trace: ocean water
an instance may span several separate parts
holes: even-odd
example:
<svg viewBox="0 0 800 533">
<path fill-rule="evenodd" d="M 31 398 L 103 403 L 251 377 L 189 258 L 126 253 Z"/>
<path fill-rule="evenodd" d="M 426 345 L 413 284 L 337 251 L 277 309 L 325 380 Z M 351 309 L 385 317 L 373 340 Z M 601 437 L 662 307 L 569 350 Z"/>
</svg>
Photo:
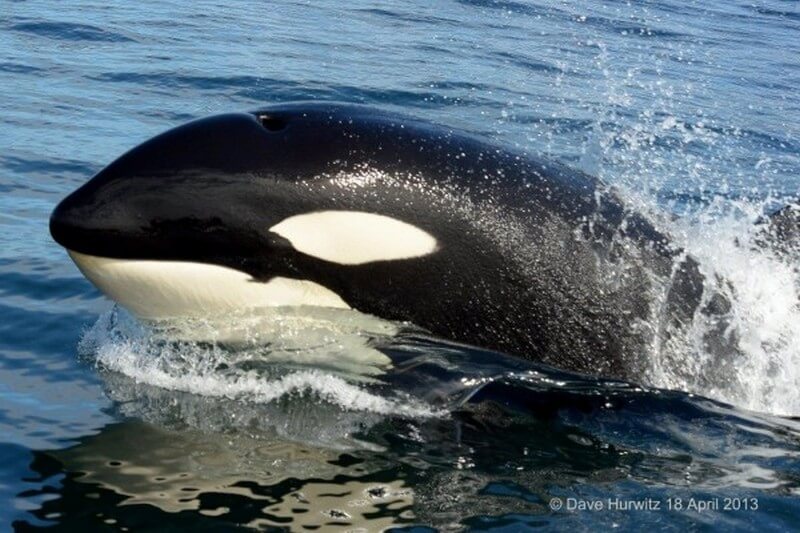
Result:
<svg viewBox="0 0 800 533">
<path fill-rule="evenodd" d="M 0 514 L 0 529 L 129 530 L 276 528 L 295 530 L 521 530 L 539 528 L 586 530 L 793 530 L 800 520 L 800 279 L 797 260 L 752 247 L 758 217 L 800 195 L 800 6 L 792 0 L 541 2 L 520 0 L 195 2 L 33 1 L 3 2 L 0 17 Z M 48 235 L 47 220 L 55 203 L 124 151 L 169 127 L 209 114 L 306 99 L 368 104 L 474 133 L 498 143 L 565 161 L 615 186 L 700 261 L 705 273 L 728 279 L 742 358 L 724 373 L 692 338 L 678 354 L 653 347 L 650 368 L 637 384 L 591 379 L 426 335 L 405 324 L 295 316 L 236 319 L 230 325 L 270 336 L 240 348 L 172 341 L 167 332 L 146 329 L 97 293 Z M 710 326 L 697 321 L 697 339 Z M 390 372 L 371 371 L 389 361 Z"/>
</svg>

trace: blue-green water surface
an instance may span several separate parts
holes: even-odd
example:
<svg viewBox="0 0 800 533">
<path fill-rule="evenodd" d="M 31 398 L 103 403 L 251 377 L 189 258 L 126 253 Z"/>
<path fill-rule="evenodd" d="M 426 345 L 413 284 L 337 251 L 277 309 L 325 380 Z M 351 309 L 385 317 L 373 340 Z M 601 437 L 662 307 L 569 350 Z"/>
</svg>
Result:
<svg viewBox="0 0 800 533">
<path fill-rule="evenodd" d="M 800 192 L 800 4 L 792 0 L 556 2 L 524 0 L 192 2 L 44 1 L 4 1 L 0 13 L 0 468 L 0 528 L 24 531 L 48 528 L 81 531 L 265 528 L 300 530 L 528 530 L 793 530 L 800 519 L 800 387 L 800 320 L 797 266 L 742 245 L 755 218 Z M 566 161 L 620 188 L 633 204 L 660 221 L 678 242 L 738 289 L 733 313 L 746 357 L 735 374 L 720 378 L 700 354 L 658 359 L 638 385 L 587 379 L 410 332 L 382 347 L 396 364 L 390 375 L 357 382 L 315 365 L 276 364 L 247 353 L 241 365 L 216 364 L 232 354 L 204 346 L 177 346 L 147 337 L 81 276 L 48 233 L 47 220 L 55 203 L 124 151 L 169 127 L 209 114 L 304 99 L 364 103 L 471 132 L 499 143 Z"/>
</svg>

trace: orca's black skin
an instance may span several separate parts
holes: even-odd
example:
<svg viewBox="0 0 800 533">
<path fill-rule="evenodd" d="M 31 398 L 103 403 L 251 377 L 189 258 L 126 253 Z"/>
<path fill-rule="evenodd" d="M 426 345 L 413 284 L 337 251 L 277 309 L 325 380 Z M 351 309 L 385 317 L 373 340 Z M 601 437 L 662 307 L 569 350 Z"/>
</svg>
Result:
<svg viewBox="0 0 800 533">
<path fill-rule="evenodd" d="M 272 107 L 253 113 L 226 114 L 195 121 L 153 138 L 117 159 L 67 198 L 53 211 L 50 226 L 54 239 L 68 249 L 90 255 L 118 258 L 190 261 L 221 265 L 244 271 L 260 282 L 278 276 L 315 281 L 336 292 L 353 308 L 388 319 L 410 321 L 440 336 L 507 352 L 581 373 L 636 379 L 644 365 L 643 354 L 662 329 L 643 331 L 635 322 L 655 314 L 652 290 L 666 295 L 665 325 L 689 322 L 701 299 L 703 281 L 695 263 L 670 246 L 669 240 L 641 215 L 628 211 L 618 197 L 594 178 L 563 165 L 500 149 L 466 134 L 365 108 L 334 104 L 296 104 Z M 436 253 L 418 258 L 344 266 L 302 254 L 269 228 L 290 216 L 322 210 L 355 210 L 382 214 L 413 224 L 434 236 L 440 245 Z M 372 179 L 350 180 L 352 175 L 369 175 Z"/>
<path fill-rule="evenodd" d="M 761 228 L 755 239 L 755 244 L 762 249 L 768 249 L 795 262 L 800 258 L 800 205 L 796 202 L 791 202 L 767 217 L 762 217 L 755 223 Z"/>
</svg>

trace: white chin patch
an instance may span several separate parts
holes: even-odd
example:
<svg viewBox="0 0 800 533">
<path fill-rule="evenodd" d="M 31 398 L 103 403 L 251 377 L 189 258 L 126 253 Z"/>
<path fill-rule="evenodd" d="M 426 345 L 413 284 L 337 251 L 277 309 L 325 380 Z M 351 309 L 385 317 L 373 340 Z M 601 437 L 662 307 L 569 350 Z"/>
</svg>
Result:
<svg viewBox="0 0 800 533">
<path fill-rule="evenodd" d="M 398 260 L 420 257 L 433 253 L 437 248 L 437 242 L 435 238 L 423 230 L 413 225 L 387 216 L 357 211 L 319 211 L 289 217 L 270 228 L 271 231 L 287 239 L 297 251 L 326 261 L 349 265 L 355 265 L 379 261 Z"/>
<path fill-rule="evenodd" d="M 310 281 L 276 277 L 265 283 L 256 281 L 248 274 L 231 268 L 201 263 L 172 261 L 112 259 L 87 255 L 69 250 L 69 254 L 85 277 L 109 297 L 142 319 L 159 319 L 181 317 L 197 317 L 251 308 L 311 306 L 350 309 L 340 296 L 322 285 Z"/>
</svg>

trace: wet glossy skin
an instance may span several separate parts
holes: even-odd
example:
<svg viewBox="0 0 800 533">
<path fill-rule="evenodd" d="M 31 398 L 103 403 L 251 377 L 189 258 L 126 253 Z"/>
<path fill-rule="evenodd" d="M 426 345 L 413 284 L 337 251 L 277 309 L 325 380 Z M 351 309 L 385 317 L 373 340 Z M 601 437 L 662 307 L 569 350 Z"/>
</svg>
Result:
<svg viewBox="0 0 800 533">
<path fill-rule="evenodd" d="M 503 150 L 469 136 L 419 122 L 358 107 L 300 104 L 202 119 L 162 134 L 122 156 L 68 197 L 55 209 L 50 223 L 54 239 L 70 250 L 103 257 L 199 262 L 235 268 L 262 282 L 277 276 L 314 281 L 336 292 L 353 308 L 388 319 L 409 321 L 447 338 L 497 349 L 565 368 L 594 374 L 634 377 L 642 364 L 643 347 L 653 340 L 632 329 L 632 321 L 651 314 L 650 275 L 669 276 L 678 251 L 670 249 L 667 239 L 638 214 L 626 212 L 620 200 L 592 177 L 554 163 Z M 291 216 L 322 210 L 362 211 L 384 215 L 409 223 L 434 236 L 440 245 L 435 253 L 417 258 L 344 266 L 301 253 L 268 228 Z M 679 268 L 668 298 L 670 312 L 680 321 L 692 315 L 698 303 L 701 280 L 692 261 Z"/>
</svg>

